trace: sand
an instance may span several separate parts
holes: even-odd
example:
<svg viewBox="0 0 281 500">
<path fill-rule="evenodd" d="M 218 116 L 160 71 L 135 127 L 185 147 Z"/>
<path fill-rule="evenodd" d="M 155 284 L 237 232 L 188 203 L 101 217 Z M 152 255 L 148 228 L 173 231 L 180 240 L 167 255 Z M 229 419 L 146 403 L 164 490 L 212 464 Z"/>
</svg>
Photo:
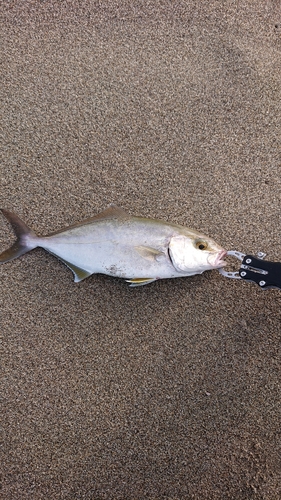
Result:
<svg viewBox="0 0 281 500">
<path fill-rule="evenodd" d="M 2 69 L 1 108 L 2 114 L 1 205 L 22 217 L 38 234 L 46 234 L 99 212 L 113 202 L 132 214 L 160 218 L 202 230 L 226 248 L 254 254 L 262 249 L 270 260 L 281 261 L 280 239 L 281 219 L 280 141 L 281 59 L 281 10 L 279 1 L 140 1 L 24 1 L 2 2 Z M 3 452 L 1 458 L 4 500 L 193 499 L 251 499 L 276 500 L 281 497 L 280 384 L 281 290 L 262 291 L 254 284 L 224 278 L 216 271 L 183 279 L 160 281 L 144 287 L 131 289 L 121 280 L 98 275 L 74 285 L 71 272 L 52 256 L 39 249 L 1 267 L 2 395 Z M 15 238 L 7 222 L 0 217 L 0 244 L 3 251 Z"/>
</svg>

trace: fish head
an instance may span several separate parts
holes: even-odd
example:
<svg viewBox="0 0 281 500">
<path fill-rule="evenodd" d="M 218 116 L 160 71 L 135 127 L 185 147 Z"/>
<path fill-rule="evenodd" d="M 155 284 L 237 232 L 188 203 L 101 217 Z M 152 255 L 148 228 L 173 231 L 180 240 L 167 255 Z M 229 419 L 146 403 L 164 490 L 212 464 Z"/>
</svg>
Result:
<svg viewBox="0 0 281 500">
<path fill-rule="evenodd" d="M 218 245 L 215 241 L 208 237 L 192 231 L 189 235 L 178 235 L 171 237 L 169 245 L 169 255 L 174 267 L 177 271 L 192 275 L 193 274 L 201 273 L 205 271 L 220 268 L 227 264 L 223 260 L 227 253 L 223 248 Z"/>
</svg>

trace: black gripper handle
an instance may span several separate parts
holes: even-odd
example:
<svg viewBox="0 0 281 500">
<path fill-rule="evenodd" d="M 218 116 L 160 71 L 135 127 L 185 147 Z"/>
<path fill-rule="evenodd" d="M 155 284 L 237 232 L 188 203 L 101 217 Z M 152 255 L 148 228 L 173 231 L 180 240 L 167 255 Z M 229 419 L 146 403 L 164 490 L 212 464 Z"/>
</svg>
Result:
<svg viewBox="0 0 281 500">
<path fill-rule="evenodd" d="M 281 262 L 272 262 L 259 259 L 251 255 L 246 255 L 242 262 L 242 266 L 239 271 L 239 274 L 241 278 L 247 281 L 251 281 L 257 283 L 261 289 L 277 288 L 281 289 Z"/>
</svg>

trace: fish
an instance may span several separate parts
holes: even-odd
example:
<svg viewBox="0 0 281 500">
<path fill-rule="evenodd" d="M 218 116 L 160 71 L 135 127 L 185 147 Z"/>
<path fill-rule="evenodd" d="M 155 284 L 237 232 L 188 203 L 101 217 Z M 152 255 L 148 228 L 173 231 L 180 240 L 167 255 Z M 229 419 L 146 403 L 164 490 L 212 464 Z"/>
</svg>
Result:
<svg viewBox="0 0 281 500">
<path fill-rule="evenodd" d="M 160 279 L 186 277 L 202 273 L 207 270 L 218 269 L 226 265 L 224 258 L 228 253 L 212 239 L 197 231 L 186 227 L 156 219 L 145 218 L 131 215 L 115 205 L 110 205 L 107 209 L 88 219 L 74 224 L 45 236 L 37 236 L 16 214 L 1 208 L 2 213 L 11 224 L 17 238 L 15 242 L 11 247 L 0 254 L 0 264 L 13 260 L 38 247 L 42 248 L 62 261 L 73 273 L 75 282 L 79 282 L 92 275 L 98 273 L 125 279 L 133 287 L 146 285 Z"/>
</svg>

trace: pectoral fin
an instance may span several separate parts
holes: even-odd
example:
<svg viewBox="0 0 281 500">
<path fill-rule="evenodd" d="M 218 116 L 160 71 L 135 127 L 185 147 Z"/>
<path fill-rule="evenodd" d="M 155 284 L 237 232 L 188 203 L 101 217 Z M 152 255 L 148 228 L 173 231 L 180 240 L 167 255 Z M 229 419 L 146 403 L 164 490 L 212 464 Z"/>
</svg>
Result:
<svg viewBox="0 0 281 500">
<path fill-rule="evenodd" d="M 166 255 L 161 251 L 152 247 L 139 245 L 141 246 L 138 246 L 134 247 L 137 252 L 144 258 L 150 260 L 159 260 L 160 256 L 161 257 Z"/>
<path fill-rule="evenodd" d="M 128 286 L 133 287 L 142 286 L 154 282 L 152 281 L 156 281 L 156 278 L 138 278 L 134 279 L 128 280 L 125 281 L 131 284 Z"/>
</svg>

